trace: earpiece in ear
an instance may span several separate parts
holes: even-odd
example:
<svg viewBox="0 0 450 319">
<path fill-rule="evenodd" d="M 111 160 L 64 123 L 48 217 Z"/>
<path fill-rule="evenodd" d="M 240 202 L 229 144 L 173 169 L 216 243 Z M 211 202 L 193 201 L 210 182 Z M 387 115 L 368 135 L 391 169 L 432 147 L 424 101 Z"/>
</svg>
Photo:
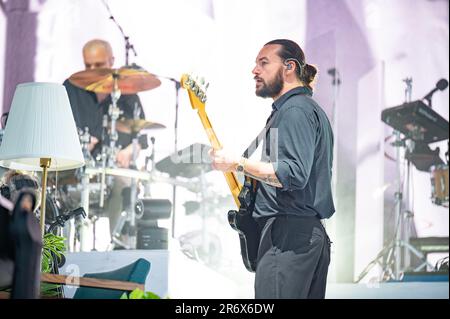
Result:
<svg viewBox="0 0 450 319">
<path fill-rule="evenodd" d="M 288 63 L 287 65 L 287 69 L 290 70 L 292 69 L 292 65 Z"/>
</svg>

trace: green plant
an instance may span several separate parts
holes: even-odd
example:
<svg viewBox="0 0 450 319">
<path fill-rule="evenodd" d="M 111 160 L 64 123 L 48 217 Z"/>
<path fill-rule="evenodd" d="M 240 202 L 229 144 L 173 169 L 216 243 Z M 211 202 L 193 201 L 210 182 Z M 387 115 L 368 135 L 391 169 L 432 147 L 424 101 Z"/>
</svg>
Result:
<svg viewBox="0 0 450 319">
<path fill-rule="evenodd" d="M 66 251 L 65 238 L 60 236 L 55 235 L 52 233 L 48 233 L 44 235 L 43 242 L 43 246 L 41 264 L 41 271 L 45 273 L 51 273 L 53 263 L 58 261 L 53 260 L 52 253 L 59 261 L 63 253 Z M 52 284 L 46 283 L 41 283 L 41 296 L 56 296 L 58 293 L 58 289 L 59 285 Z"/>
<path fill-rule="evenodd" d="M 42 255 L 41 268 L 42 272 L 49 273 L 51 270 L 53 263 L 52 252 L 59 260 L 62 254 L 66 251 L 65 238 L 60 236 L 55 235 L 52 233 L 48 233 L 44 235 L 43 242 L 43 250 Z"/>
<path fill-rule="evenodd" d="M 151 292 L 145 292 L 141 290 L 138 288 L 134 289 L 129 295 L 127 293 L 123 293 L 120 299 L 162 299 L 159 296 Z"/>
</svg>

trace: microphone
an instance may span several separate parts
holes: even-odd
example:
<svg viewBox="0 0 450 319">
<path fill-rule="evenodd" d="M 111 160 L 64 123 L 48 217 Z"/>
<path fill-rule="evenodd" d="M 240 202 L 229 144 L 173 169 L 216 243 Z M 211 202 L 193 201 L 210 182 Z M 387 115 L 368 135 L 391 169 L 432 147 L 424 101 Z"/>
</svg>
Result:
<svg viewBox="0 0 450 319">
<path fill-rule="evenodd" d="M 445 79 L 440 79 L 436 84 L 435 88 L 430 91 L 423 99 L 427 100 L 429 103 L 430 106 L 431 104 L 431 100 L 432 96 L 435 92 L 439 90 L 441 91 L 445 90 L 448 86 L 448 81 Z"/>
<path fill-rule="evenodd" d="M 442 91 L 446 89 L 447 88 L 449 83 L 448 82 L 446 79 L 441 79 L 437 82 L 436 87 L 436 88 Z"/>
</svg>

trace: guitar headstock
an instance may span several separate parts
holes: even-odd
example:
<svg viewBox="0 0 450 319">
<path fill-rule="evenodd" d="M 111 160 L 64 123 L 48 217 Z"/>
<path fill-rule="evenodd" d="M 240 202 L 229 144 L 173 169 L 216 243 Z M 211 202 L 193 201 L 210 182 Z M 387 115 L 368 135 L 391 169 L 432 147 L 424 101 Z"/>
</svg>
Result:
<svg viewBox="0 0 450 319">
<path fill-rule="evenodd" d="M 210 83 L 205 83 L 205 79 L 198 79 L 188 74 L 183 74 L 181 80 L 181 86 L 187 90 L 190 98 L 192 108 L 200 110 L 205 108 L 205 104 L 207 99 L 206 91 Z"/>
</svg>

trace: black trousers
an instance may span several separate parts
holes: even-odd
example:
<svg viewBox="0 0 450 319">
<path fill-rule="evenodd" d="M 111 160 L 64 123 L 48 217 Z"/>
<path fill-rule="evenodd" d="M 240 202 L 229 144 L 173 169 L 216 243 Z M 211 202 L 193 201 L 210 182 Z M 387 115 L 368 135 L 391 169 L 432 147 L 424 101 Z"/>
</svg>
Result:
<svg viewBox="0 0 450 319">
<path fill-rule="evenodd" d="M 317 217 L 300 217 L 289 215 L 285 215 L 257 221 L 261 231 L 261 236 L 255 280 L 255 299 L 272 299 L 276 298 L 289 299 L 325 299 L 326 283 L 330 258 L 330 247 L 331 243 L 322 224 Z"/>
</svg>

